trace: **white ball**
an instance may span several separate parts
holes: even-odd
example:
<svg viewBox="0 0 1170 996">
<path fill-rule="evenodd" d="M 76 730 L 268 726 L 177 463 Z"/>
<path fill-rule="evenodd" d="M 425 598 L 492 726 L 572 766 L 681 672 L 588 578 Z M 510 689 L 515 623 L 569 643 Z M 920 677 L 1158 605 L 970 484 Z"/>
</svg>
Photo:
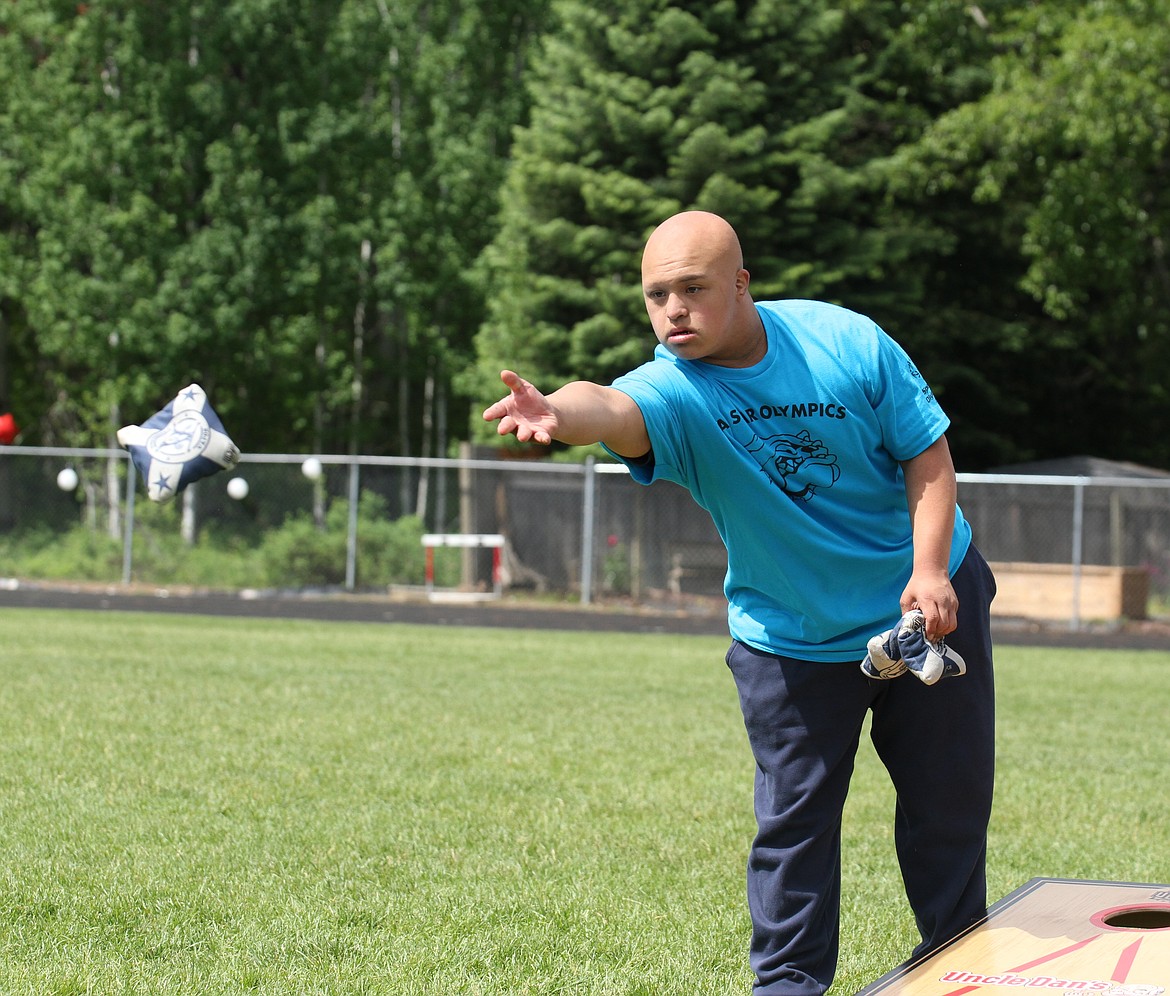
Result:
<svg viewBox="0 0 1170 996">
<path fill-rule="evenodd" d="M 308 479 L 312 481 L 317 481 L 322 476 L 323 468 L 321 461 L 315 457 L 309 457 L 303 461 L 301 467 L 303 475 Z"/>
<path fill-rule="evenodd" d="M 249 490 L 249 486 L 246 480 L 241 477 L 233 477 L 228 482 L 226 487 L 227 493 L 230 497 L 236 500 L 241 500 L 248 496 Z"/>
<path fill-rule="evenodd" d="M 69 492 L 75 490 L 79 483 L 79 477 L 76 471 L 72 467 L 67 467 L 59 472 L 56 479 L 58 487 L 63 491 Z"/>
</svg>

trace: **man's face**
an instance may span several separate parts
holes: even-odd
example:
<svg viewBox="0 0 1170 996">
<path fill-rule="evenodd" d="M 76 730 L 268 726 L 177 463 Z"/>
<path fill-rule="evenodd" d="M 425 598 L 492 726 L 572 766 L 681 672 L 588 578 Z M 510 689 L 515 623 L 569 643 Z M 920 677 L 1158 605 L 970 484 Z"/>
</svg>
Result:
<svg viewBox="0 0 1170 996">
<path fill-rule="evenodd" d="M 677 238 L 669 241 L 652 239 L 644 253 L 642 271 L 644 302 L 655 334 L 659 342 L 680 358 L 733 366 L 739 365 L 745 347 L 735 321 L 737 310 L 749 283 L 747 271 L 737 267 L 738 260 L 729 255 L 711 252 L 697 239 Z"/>
</svg>

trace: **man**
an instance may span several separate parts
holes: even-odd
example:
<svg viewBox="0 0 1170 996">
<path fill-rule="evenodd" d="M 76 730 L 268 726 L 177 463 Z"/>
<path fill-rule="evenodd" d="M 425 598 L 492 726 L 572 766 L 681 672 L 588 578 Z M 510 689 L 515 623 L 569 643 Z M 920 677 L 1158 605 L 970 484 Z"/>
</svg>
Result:
<svg viewBox="0 0 1170 996">
<path fill-rule="evenodd" d="M 645 303 L 658 343 L 653 360 L 606 386 L 576 381 L 545 396 L 510 370 L 500 374 L 510 393 L 483 413 L 521 441 L 601 444 L 628 465 L 636 481 L 670 480 L 684 485 L 711 515 L 729 553 L 725 589 L 732 642 L 728 655 L 756 765 L 755 803 L 758 831 L 749 854 L 747 892 L 753 927 L 750 957 L 758 996 L 814 996 L 828 989 L 836 969 L 839 935 L 841 817 L 863 721 L 872 712 L 871 737 L 896 789 L 895 841 L 907 895 L 923 940 L 914 954 L 926 954 L 984 916 L 986 833 L 992 798 L 994 719 L 989 607 L 995 584 L 956 502 L 955 474 L 944 434 L 948 420 L 907 355 L 871 321 L 845 309 L 810 301 L 753 302 L 737 236 L 726 220 L 706 212 L 684 212 L 660 224 L 646 243 L 641 267 Z M 896 629 L 905 612 L 921 609 L 926 640 L 959 653 L 966 671 L 931 685 L 908 676 L 883 681 L 858 667 L 872 637 Z"/>
</svg>

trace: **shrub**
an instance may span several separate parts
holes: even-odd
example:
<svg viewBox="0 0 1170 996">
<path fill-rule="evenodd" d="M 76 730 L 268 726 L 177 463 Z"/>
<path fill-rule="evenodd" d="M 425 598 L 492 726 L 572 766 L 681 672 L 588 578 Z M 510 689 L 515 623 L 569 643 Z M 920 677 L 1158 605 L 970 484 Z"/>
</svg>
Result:
<svg viewBox="0 0 1170 996">
<path fill-rule="evenodd" d="M 44 528 L 37 528 L 4 537 L 0 550 L 5 573 L 37 580 L 69 579 L 78 581 L 107 580 L 121 576 L 123 553 L 122 541 L 104 533 L 78 525 L 65 532 Z"/>
<path fill-rule="evenodd" d="M 324 524 L 319 527 L 307 512 L 298 512 L 253 542 L 238 535 L 225 537 L 203 528 L 192 545 L 180 535 L 178 506 L 144 505 L 135 518 L 132 557 L 132 580 L 148 584 L 226 589 L 257 587 L 326 587 L 343 585 L 346 579 L 349 502 L 340 498 L 329 505 Z M 67 531 L 39 528 L 0 536 L 0 559 L 4 574 L 38 580 L 112 581 L 123 576 L 124 541 L 79 524 Z M 363 492 L 359 503 L 355 586 L 370 589 L 406 584 L 421 585 L 424 580 L 423 523 L 416 515 L 389 519 L 386 500 L 371 492 Z M 458 583 L 459 563 L 441 560 L 437 564 L 437 583 L 448 587 Z"/>
<path fill-rule="evenodd" d="M 307 512 L 298 513 L 287 520 L 283 526 L 266 534 L 261 544 L 260 552 L 269 584 L 309 587 L 344 584 L 346 574 L 349 502 L 340 498 L 329 505 L 323 527 L 318 527 Z M 424 579 L 424 560 L 421 539 L 425 531 L 422 520 L 415 516 L 388 519 L 386 500 L 371 492 L 362 492 L 358 512 L 355 586 L 365 588 L 383 588 L 392 584 L 421 584 Z"/>
</svg>

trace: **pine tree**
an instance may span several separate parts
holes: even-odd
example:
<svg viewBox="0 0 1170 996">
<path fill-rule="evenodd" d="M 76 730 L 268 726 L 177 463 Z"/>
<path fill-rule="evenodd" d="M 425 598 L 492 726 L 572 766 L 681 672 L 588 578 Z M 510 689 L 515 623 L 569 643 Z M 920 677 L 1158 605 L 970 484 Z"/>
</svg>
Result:
<svg viewBox="0 0 1170 996">
<path fill-rule="evenodd" d="M 883 224 L 885 174 L 877 167 L 903 143 L 917 137 L 938 110 L 967 97 L 980 83 L 960 71 L 980 37 L 942 35 L 928 58 L 916 48 L 948 18 L 966 30 L 970 18 L 939 2 L 914 15 L 894 2 L 830 4 L 822 0 L 692 3 L 645 0 L 620 4 L 564 0 L 555 7 L 558 19 L 528 77 L 534 106 L 530 121 L 517 135 L 499 234 L 483 261 L 490 278 L 489 320 L 478 336 L 480 398 L 498 397 L 497 371 L 506 365 L 549 387 L 575 377 L 604 381 L 648 357 L 652 347 L 639 292 L 638 262 L 641 245 L 653 226 L 675 211 L 697 207 L 722 214 L 739 230 L 755 296 L 822 297 L 858 308 L 891 307 L 905 287 L 896 264 L 916 235 Z"/>
</svg>

